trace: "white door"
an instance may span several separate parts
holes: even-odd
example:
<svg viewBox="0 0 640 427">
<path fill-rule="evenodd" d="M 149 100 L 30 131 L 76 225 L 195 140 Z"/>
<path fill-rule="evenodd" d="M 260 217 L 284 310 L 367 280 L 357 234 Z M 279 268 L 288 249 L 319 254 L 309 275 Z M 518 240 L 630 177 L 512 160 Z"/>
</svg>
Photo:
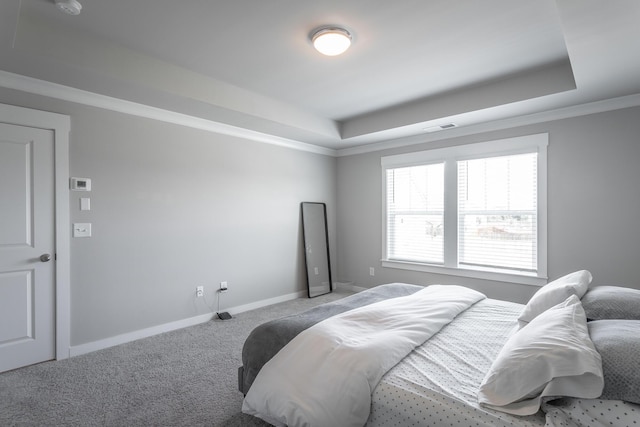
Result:
<svg viewBox="0 0 640 427">
<path fill-rule="evenodd" d="M 54 138 L 53 131 L 0 123 L 0 372 L 5 371 L 55 358 L 55 267 Z"/>
</svg>

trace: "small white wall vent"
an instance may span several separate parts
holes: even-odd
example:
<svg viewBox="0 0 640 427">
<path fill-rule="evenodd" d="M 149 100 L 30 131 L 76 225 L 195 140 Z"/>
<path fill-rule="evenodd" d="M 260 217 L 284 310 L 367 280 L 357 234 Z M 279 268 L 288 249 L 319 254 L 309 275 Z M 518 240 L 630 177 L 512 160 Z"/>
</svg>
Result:
<svg viewBox="0 0 640 427">
<path fill-rule="evenodd" d="M 79 15 L 83 6 L 76 0 L 56 0 L 55 4 L 58 9 L 67 14 L 72 15 Z"/>
<path fill-rule="evenodd" d="M 426 132 L 434 132 L 453 128 L 457 127 L 457 125 L 453 123 L 446 123 L 448 124 L 444 124 L 430 127 L 422 129 Z"/>
</svg>

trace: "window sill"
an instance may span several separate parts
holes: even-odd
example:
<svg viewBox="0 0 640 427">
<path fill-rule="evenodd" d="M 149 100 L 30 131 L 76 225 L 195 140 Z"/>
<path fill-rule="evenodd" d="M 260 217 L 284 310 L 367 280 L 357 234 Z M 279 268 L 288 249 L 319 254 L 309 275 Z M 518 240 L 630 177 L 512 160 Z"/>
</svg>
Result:
<svg viewBox="0 0 640 427">
<path fill-rule="evenodd" d="M 463 277 L 496 281 L 537 286 L 544 286 L 547 282 L 547 278 L 525 273 L 519 274 L 508 271 L 496 269 L 475 269 L 459 267 L 455 268 L 428 264 L 400 261 L 382 260 L 381 267 L 424 272 Z"/>
</svg>

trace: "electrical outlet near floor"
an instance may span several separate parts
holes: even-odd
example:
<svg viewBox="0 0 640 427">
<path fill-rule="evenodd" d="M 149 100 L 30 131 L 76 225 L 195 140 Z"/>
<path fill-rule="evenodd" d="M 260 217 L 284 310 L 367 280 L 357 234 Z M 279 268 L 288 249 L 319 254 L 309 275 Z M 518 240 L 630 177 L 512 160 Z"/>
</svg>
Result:
<svg viewBox="0 0 640 427">
<path fill-rule="evenodd" d="M 375 276 L 375 271 L 374 267 L 370 267 L 369 270 L 370 277 L 371 276 Z"/>
<path fill-rule="evenodd" d="M 196 291 L 196 296 L 199 297 L 203 297 L 204 295 L 204 286 L 197 286 Z"/>
</svg>

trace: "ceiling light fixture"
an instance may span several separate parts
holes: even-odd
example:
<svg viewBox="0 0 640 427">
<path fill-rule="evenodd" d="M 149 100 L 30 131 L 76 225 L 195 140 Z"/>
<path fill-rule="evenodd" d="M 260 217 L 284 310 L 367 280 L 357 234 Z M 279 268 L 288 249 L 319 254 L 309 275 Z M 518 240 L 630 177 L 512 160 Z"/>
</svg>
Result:
<svg viewBox="0 0 640 427">
<path fill-rule="evenodd" d="M 312 42 L 316 50 L 325 55 L 330 56 L 334 56 L 342 54 L 350 47 L 352 38 L 351 34 L 345 29 L 338 27 L 334 27 L 322 27 L 314 32 L 311 37 Z"/>
<path fill-rule="evenodd" d="M 83 6 L 76 0 L 56 0 L 55 4 L 58 9 L 67 14 L 72 15 L 79 15 Z"/>
</svg>

